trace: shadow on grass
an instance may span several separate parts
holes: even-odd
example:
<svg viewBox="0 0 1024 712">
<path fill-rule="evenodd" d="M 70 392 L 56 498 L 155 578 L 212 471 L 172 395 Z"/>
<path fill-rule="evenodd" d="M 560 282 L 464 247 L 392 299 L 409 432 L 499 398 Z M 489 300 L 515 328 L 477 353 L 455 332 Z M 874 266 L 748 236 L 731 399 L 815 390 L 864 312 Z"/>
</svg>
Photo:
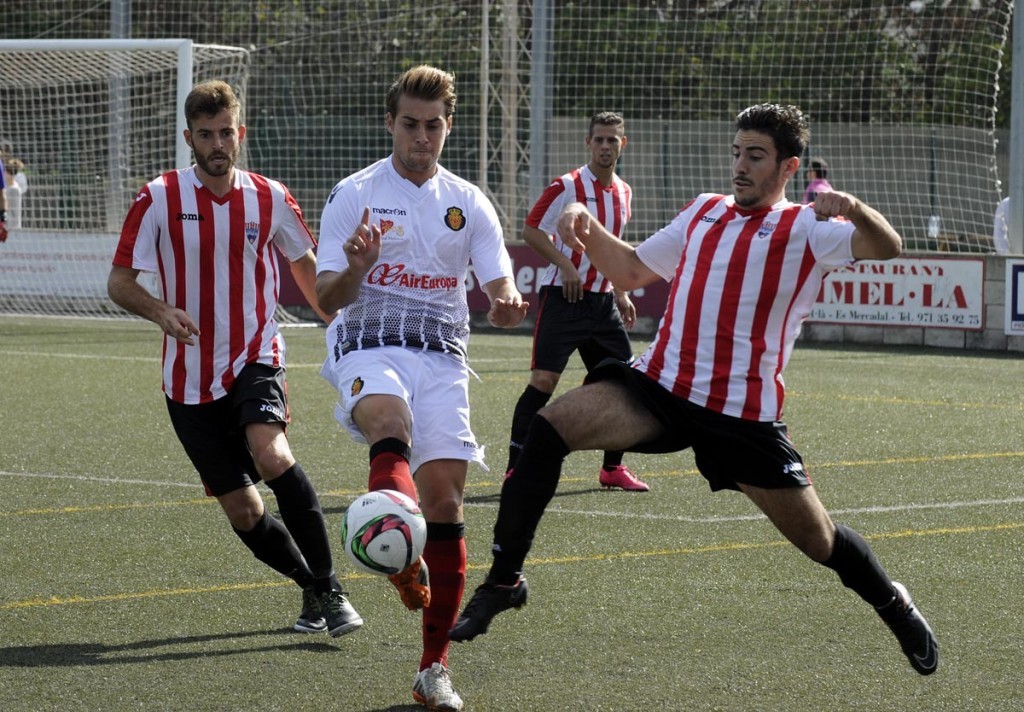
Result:
<svg viewBox="0 0 1024 712">
<path fill-rule="evenodd" d="M 342 648 L 325 641 L 313 642 L 305 638 L 310 634 L 295 633 L 290 627 L 272 630 L 240 632 L 138 641 L 134 643 L 111 644 L 93 643 L 58 643 L 43 645 L 0 647 L 0 667 L 58 667 L 133 664 L 244 654 L 265 651 L 287 651 L 342 652 Z M 157 652 L 162 648 L 170 646 L 193 646 L 204 643 L 222 641 L 235 641 L 248 638 L 289 635 L 295 642 L 211 650 L 207 648 L 175 652 Z"/>
</svg>

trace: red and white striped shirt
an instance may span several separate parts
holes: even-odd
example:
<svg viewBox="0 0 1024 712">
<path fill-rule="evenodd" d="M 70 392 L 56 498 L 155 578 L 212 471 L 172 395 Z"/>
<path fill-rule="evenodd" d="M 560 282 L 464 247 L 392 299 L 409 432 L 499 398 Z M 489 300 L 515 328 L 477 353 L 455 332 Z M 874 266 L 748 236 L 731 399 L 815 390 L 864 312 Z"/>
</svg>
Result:
<svg viewBox="0 0 1024 712">
<path fill-rule="evenodd" d="M 254 173 L 236 170 L 233 190 L 219 198 L 201 184 L 193 168 L 165 173 L 142 188 L 127 215 L 113 263 L 118 266 L 159 274 L 160 298 L 189 314 L 201 332 L 190 347 L 164 335 L 163 353 L 163 390 L 172 400 L 187 404 L 207 403 L 225 396 L 243 367 L 251 362 L 284 367 L 285 345 L 274 317 L 280 288 L 279 265 L 272 244 L 291 262 L 299 259 L 316 244 L 303 219 L 300 208 L 284 185 Z"/>
<path fill-rule="evenodd" d="M 784 396 L 783 371 L 805 318 L 812 308 L 824 277 L 832 270 L 851 264 L 853 224 L 841 219 L 817 221 L 812 207 L 784 201 L 754 213 L 736 207 L 732 196 L 703 194 L 685 207 L 673 221 L 638 246 L 636 254 L 642 262 L 672 284 L 665 311 L 652 344 L 634 366 L 674 394 L 713 411 L 750 420 L 773 421 L 781 419 Z"/>
<path fill-rule="evenodd" d="M 572 261 L 580 275 L 583 289 L 592 292 L 609 292 L 612 288 L 610 281 L 593 266 L 585 253 L 576 252 L 566 246 L 557 236 L 557 218 L 567 204 L 578 202 L 586 205 L 590 213 L 614 236 L 620 238 L 631 215 L 631 204 L 632 192 L 630 186 L 614 173 L 611 185 L 606 187 L 585 165 L 554 180 L 545 190 L 528 215 L 526 225 L 539 229 L 551 235 L 556 248 Z M 561 271 L 555 264 L 549 264 L 539 284 L 547 286 L 562 286 Z"/>
</svg>

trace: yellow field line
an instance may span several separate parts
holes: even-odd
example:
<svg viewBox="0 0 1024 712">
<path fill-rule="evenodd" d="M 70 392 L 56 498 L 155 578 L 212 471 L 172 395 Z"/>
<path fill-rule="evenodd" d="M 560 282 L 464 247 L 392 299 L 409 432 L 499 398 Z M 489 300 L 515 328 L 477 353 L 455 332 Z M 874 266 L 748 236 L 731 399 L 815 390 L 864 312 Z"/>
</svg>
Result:
<svg viewBox="0 0 1024 712">
<path fill-rule="evenodd" d="M 900 457 L 877 459 L 810 463 L 809 470 L 840 467 L 866 467 L 870 466 L 940 462 L 974 461 L 989 459 L 1024 458 L 1024 452 L 1020 451 L 993 453 L 972 453 L 931 456 Z M 217 503 L 212 497 L 174 501 L 42 508 L 30 508 L 5 512 L 0 510 L 0 518 L 18 516 L 87 513 L 129 510 L 143 510 L 178 506 Z M 696 476 L 700 474 L 694 467 L 682 470 L 644 471 L 645 480 L 684 476 Z M 320 491 L 320 497 L 339 497 L 353 499 L 362 494 L 365 490 L 347 489 Z M 500 489 L 501 480 L 489 481 L 467 482 L 465 490 Z M 560 483 L 590 482 L 593 478 L 585 476 L 562 476 Z"/>
<path fill-rule="evenodd" d="M 168 589 L 84 597 L 51 597 L 43 599 L 31 599 L 0 604 L 0 611 L 32 608 L 125 601 L 162 597 L 215 593 L 230 591 L 270 589 L 293 585 L 291 580 L 242 584 L 227 584 L 213 587 Z M 598 554 L 583 556 L 531 559 L 526 561 L 527 566 L 559 565 L 564 564 L 671 556 L 682 556 L 735 551 L 742 551 L 792 546 L 788 542 L 780 540 L 772 542 L 752 543 L 737 542 L 699 547 L 686 547 Z M 868 535 L 863 535 L 868 541 L 914 537 L 973 534 L 1018 530 L 1024 528 L 1024 523 L 1005 523 L 985 526 L 946 527 L 924 530 L 906 530 Z M 346 580 L 373 578 L 370 574 L 351 574 L 339 578 Z M 475 564 L 467 566 L 467 570 L 477 570 L 489 568 L 489 564 Z"/>
</svg>

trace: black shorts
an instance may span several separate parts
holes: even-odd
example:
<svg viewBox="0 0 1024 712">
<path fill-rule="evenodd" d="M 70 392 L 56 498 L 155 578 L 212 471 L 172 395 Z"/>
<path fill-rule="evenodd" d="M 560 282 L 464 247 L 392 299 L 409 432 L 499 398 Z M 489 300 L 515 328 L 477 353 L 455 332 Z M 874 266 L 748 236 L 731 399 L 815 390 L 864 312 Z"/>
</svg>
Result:
<svg viewBox="0 0 1024 712">
<path fill-rule="evenodd" d="M 540 305 L 535 326 L 531 368 L 562 373 L 574 351 L 578 351 L 588 371 L 607 358 L 628 362 L 633 360 L 631 343 L 612 293 L 584 292 L 582 300 L 571 304 L 565 299 L 561 287 L 545 286 L 540 289 L 539 298 Z"/>
<path fill-rule="evenodd" d="M 664 427 L 660 435 L 653 440 L 637 444 L 627 450 L 645 453 L 667 453 L 692 448 L 698 469 L 714 491 L 725 489 L 739 490 L 738 483 L 764 488 L 784 488 L 810 485 L 811 481 L 782 421 L 762 422 L 743 419 L 718 413 L 678 397 L 638 370 L 615 360 L 609 360 L 602 363 L 588 374 L 586 382 L 612 380 L 622 382 Z"/>
<path fill-rule="evenodd" d="M 284 369 L 258 364 L 249 364 L 243 368 L 227 396 L 211 402 L 192 405 L 184 404 L 165 398 L 173 427 L 189 458 L 202 479 L 208 496 L 220 496 L 255 483 L 260 480 L 245 437 L 245 425 L 249 423 L 288 423 L 286 384 Z"/>
</svg>

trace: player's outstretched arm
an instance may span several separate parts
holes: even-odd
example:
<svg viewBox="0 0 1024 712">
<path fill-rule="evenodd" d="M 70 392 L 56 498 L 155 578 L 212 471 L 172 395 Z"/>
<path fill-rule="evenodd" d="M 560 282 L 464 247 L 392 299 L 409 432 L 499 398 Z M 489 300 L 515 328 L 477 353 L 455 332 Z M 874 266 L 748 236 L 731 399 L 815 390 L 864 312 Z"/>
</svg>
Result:
<svg viewBox="0 0 1024 712">
<path fill-rule="evenodd" d="M 192 336 L 200 334 L 199 329 L 187 313 L 153 296 L 137 281 L 139 270 L 114 265 L 111 270 L 108 280 L 108 294 L 112 301 L 130 312 L 156 323 L 166 334 L 187 345 L 195 345 Z"/>
</svg>

